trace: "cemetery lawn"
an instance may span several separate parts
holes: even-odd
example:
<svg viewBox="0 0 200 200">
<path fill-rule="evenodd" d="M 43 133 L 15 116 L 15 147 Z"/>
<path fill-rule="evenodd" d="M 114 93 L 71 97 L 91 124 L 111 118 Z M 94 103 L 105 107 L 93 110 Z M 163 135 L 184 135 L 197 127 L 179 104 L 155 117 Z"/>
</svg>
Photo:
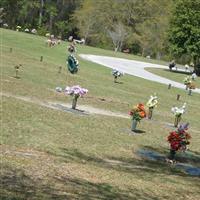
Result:
<svg viewBox="0 0 200 200">
<path fill-rule="evenodd" d="M 170 72 L 169 70 L 158 69 L 148 68 L 147 67 L 147 71 L 149 71 L 150 72 L 158 75 L 161 76 L 168 78 L 170 78 L 172 80 L 182 83 L 184 82 L 184 78 L 190 75 L 186 72 L 179 73 L 175 71 Z M 197 78 L 193 81 L 195 85 L 197 88 L 200 88 L 200 78 Z"/>
<path fill-rule="evenodd" d="M 191 176 L 182 171 L 161 161 L 148 160 L 140 157 L 136 152 L 140 149 L 154 150 L 166 156 L 169 148 L 166 138 L 172 127 L 168 124 L 173 124 L 174 118 L 170 111 L 173 105 L 181 106 L 185 101 L 187 105 L 187 111 L 181 121 L 190 123 L 189 131 L 192 136 L 189 157 L 185 158 L 185 154 L 179 153 L 178 158 L 184 162 L 200 168 L 200 126 L 199 119 L 200 95 L 195 93 L 191 96 L 187 95 L 186 91 L 174 88 L 168 90 L 166 85 L 152 82 L 132 76 L 126 75 L 120 79 L 123 84 L 115 84 L 111 75 L 111 70 L 96 64 L 83 60 L 77 56 L 80 64 L 80 69 L 77 75 L 71 75 L 66 69 L 66 52 L 68 43 L 64 42 L 60 45 L 50 48 L 45 46 L 45 38 L 29 34 L 1 29 L 1 59 L 0 68 L 1 74 L 0 78 L 1 86 L 1 125 L 0 144 L 1 170 L 0 177 L 1 181 L 0 194 L 1 199 L 57 199 L 61 200 L 72 199 L 118 199 L 163 200 L 180 199 L 195 200 L 199 199 L 199 193 L 200 184 L 199 177 Z M 146 103 L 150 95 L 156 92 L 159 98 L 159 106 L 155 109 L 152 121 L 144 120 L 137 127 L 145 133 L 134 135 L 129 135 L 130 119 L 97 115 L 91 115 L 83 116 L 56 110 L 42 106 L 39 102 L 54 102 L 71 103 L 71 98 L 55 92 L 57 86 L 64 87 L 68 85 L 79 85 L 90 90 L 84 98 L 78 98 L 78 105 L 86 105 L 105 110 L 127 114 L 132 107 L 139 102 Z M 79 53 L 113 56 L 131 59 L 146 60 L 139 57 L 86 46 L 76 46 Z M 182 81 L 186 75 L 169 73 L 158 69 L 149 69 L 153 72 L 173 80 Z M 19 78 L 15 78 L 15 72 L 14 65 L 23 64 L 19 71 Z M 180 101 L 176 101 L 177 94 L 181 95 Z M 62 72 L 58 73 L 59 66 L 62 66 Z M 32 102 L 21 100 L 30 98 Z M 42 55 L 44 62 L 39 62 Z M 200 78 L 195 81 L 200 85 Z M 160 63 L 157 61 L 151 60 L 151 62 Z"/>
</svg>

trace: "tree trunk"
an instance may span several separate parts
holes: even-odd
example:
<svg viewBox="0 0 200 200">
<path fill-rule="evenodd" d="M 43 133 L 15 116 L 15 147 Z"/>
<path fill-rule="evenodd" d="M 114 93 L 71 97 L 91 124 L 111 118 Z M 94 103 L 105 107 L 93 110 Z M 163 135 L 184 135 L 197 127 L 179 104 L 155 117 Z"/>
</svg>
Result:
<svg viewBox="0 0 200 200">
<path fill-rule="evenodd" d="M 40 5 L 39 18 L 38 24 L 39 26 L 40 27 L 42 23 L 42 19 L 43 15 L 42 15 L 44 4 L 44 0 L 40 0 Z"/>
<path fill-rule="evenodd" d="M 146 49 L 142 48 L 142 57 L 144 57 L 145 50 Z"/>
<path fill-rule="evenodd" d="M 49 25 L 49 30 L 51 33 L 52 29 L 53 19 L 53 15 L 50 14 Z"/>
<path fill-rule="evenodd" d="M 161 53 L 159 52 L 156 53 L 156 57 L 159 61 L 161 58 Z"/>
</svg>

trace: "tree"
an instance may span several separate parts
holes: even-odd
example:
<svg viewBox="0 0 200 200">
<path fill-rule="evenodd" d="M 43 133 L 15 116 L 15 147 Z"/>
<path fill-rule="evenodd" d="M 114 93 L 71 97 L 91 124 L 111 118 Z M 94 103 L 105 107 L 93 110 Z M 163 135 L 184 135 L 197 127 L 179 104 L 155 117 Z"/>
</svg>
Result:
<svg viewBox="0 0 200 200">
<path fill-rule="evenodd" d="M 170 49 L 171 49 L 173 55 L 176 56 L 189 55 L 191 59 L 194 63 L 196 67 L 199 62 L 200 64 L 200 9 L 200 0 L 176 0 L 174 2 L 173 17 L 171 18 L 169 34 Z"/>
<path fill-rule="evenodd" d="M 113 30 L 108 30 L 108 33 L 110 37 L 112 40 L 114 46 L 114 50 L 116 51 L 120 50 L 120 52 L 123 45 L 123 43 L 126 38 L 128 34 L 126 30 L 124 25 L 121 23 L 117 23 L 119 24 L 115 24 Z"/>
<path fill-rule="evenodd" d="M 86 43 L 88 42 L 88 37 L 90 36 L 94 29 L 94 26 L 96 22 L 95 14 L 95 10 L 94 3 L 96 2 L 89 0 L 85 0 L 82 5 L 81 9 L 78 10 L 74 13 L 73 18 L 75 22 L 77 27 L 78 27 L 81 37 L 83 37 Z"/>
<path fill-rule="evenodd" d="M 40 6 L 39 15 L 38 26 L 40 27 L 42 23 L 43 14 L 44 0 L 40 0 Z"/>
<path fill-rule="evenodd" d="M 3 22 L 3 17 L 4 13 L 3 10 L 5 9 L 1 8 L 0 9 L 0 24 L 4 23 Z"/>
<path fill-rule="evenodd" d="M 136 29 L 136 34 L 133 36 L 138 43 L 140 44 L 142 52 L 141 51 L 142 56 L 149 55 L 158 59 L 162 58 L 161 57 L 165 52 L 165 47 L 167 38 L 167 34 L 166 33 L 169 27 L 169 21 L 172 1 L 170 0 L 166 1 L 160 0 L 149 0 L 144 3 L 144 8 L 146 15 L 143 15 L 144 20 L 137 24 Z"/>
</svg>

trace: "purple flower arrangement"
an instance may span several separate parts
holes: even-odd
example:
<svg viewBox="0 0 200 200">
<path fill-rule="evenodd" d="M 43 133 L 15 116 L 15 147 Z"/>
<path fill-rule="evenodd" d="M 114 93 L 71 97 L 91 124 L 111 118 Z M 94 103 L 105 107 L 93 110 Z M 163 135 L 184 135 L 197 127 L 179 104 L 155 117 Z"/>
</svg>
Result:
<svg viewBox="0 0 200 200">
<path fill-rule="evenodd" d="M 83 88 L 82 89 L 79 85 L 75 85 L 77 86 L 67 87 L 65 88 L 64 92 L 65 94 L 73 96 L 72 105 L 72 109 L 76 109 L 77 101 L 79 97 L 83 97 L 88 91 L 87 89 Z"/>
<path fill-rule="evenodd" d="M 77 86 L 67 87 L 65 88 L 64 92 L 68 95 L 81 97 L 85 95 L 88 91 L 87 89 L 83 88 L 82 89 L 79 85 L 75 85 Z"/>
</svg>

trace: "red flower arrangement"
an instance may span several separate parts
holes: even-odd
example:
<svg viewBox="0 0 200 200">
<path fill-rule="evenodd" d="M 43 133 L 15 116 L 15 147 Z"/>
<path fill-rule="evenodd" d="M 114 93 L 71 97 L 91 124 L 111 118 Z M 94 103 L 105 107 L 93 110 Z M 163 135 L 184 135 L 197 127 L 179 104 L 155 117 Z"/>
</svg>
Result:
<svg viewBox="0 0 200 200">
<path fill-rule="evenodd" d="M 184 125 L 180 125 L 177 131 L 170 132 L 169 137 L 168 135 L 167 140 L 170 144 L 170 156 L 169 158 L 173 160 L 175 156 L 176 152 L 177 151 L 182 150 L 180 151 L 185 151 L 187 149 L 187 145 L 189 145 L 190 144 L 189 140 L 191 139 L 191 135 L 185 131 L 188 129 L 188 125 L 189 125 L 188 123 Z"/>
</svg>

